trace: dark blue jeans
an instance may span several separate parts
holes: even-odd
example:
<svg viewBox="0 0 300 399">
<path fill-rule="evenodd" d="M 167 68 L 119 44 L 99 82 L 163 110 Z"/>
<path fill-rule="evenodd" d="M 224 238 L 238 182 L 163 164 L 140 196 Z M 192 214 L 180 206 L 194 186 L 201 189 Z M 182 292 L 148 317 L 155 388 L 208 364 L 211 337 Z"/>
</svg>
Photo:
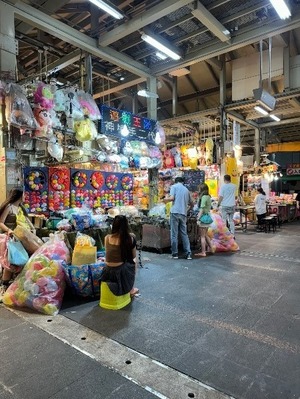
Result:
<svg viewBox="0 0 300 399">
<path fill-rule="evenodd" d="M 175 213 L 171 213 L 170 215 L 171 239 L 171 248 L 173 256 L 178 254 L 178 233 L 180 233 L 182 239 L 183 249 L 185 254 L 187 255 L 191 253 L 190 244 L 190 243 L 187 232 L 187 217 L 184 215 Z"/>
</svg>

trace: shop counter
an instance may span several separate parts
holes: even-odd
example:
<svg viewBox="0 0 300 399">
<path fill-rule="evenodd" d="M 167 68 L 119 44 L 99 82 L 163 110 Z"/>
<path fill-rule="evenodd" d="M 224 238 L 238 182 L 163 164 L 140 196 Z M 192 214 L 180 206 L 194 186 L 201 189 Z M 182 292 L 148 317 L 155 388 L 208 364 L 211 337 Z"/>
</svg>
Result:
<svg viewBox="0 0 300 399">
<path fill-rule="evenodd" d="M 297 216 L 297 210 L 296 203 L 294 204 L 270 204 L 267 206 L 267 210 L 269 214 L 276 214 L 281 222 L 290 222 L 294 220 Z"/>
</svg>

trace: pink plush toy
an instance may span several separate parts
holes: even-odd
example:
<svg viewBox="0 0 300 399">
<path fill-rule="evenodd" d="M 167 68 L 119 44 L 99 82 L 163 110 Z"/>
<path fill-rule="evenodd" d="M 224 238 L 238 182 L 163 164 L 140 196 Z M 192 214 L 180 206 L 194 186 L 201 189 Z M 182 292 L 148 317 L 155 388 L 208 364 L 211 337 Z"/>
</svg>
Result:
<svg viewBox="0 0 300 399">
<path fill-rule="evenodd" d="M 38 85 L 36 90 L 34 94 L 34 103 L 47 110 L 53 109 L 54 105 L 54 96 L 51 90 L 51 86 L 47 85 L 42 82 L 41 81 Z"/>
<path fill-rule="evenodd" d="M 41 108 L 35 108 L 34 111 L 34 115 L 39 125 L 39 128 L 35 130 L 35 136 L 38 137 L 45 137 L 49 138 L 53 134 L 51 113 L 47 109 Z"/>
</svg>

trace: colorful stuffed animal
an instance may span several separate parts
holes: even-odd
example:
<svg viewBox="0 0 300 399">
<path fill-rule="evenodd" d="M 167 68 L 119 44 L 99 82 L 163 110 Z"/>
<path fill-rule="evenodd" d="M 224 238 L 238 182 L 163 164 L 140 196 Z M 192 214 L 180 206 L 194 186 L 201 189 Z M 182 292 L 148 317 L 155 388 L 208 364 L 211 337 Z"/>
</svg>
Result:
<svg viewBox="0 0 300 399">
<path fill-rule="evenodd" d="M 65 94 L 63 90 L 59 89 L 60 90 L 56 90 L 54 94 L 54 110 L 57 112 L 61 112 L 65 111 L 65 106 L 66 108 L 65 101 Z"/>
<path fill-rule="evenodd" d="M 52 130 L 53 124 L 50 110 L 48 110 L 44 108 L 35 108 L 34 111 L 34 115 L 39 125 L 38 129 L 35 130 L 35 136 L 38 137 L 45 137 L 50 138 L 53 134 L 53 128 Z"/>
<path fill-rule="evenodd" d="M 206 154 L 205 158 L 206 162 L 206 165 L 210 166 L 213 162 L 213 153 L 214 143 L 212 139 L 213 138 L 207 138 L 205 144 Z"/>
<path fill-rule="evenodd" d="M 189 146 L 187 145 L 183 145 L 180 147 L 181 153 L 181 157 L 183 166 L 185 167 L 189 167 L 189 163 L 188 150 Z"/>
<path fill-rule="evenodd" d="M 50 85 L 46 85 L 45 83 L 41 82 L 40 82 L 37 87 L 35 92 L 34 93 L 34 103 L 39 107 L 48 110 L 53 109 L 54 105 L 54 96 Z"/>
<path fill-rule="evenodd" d="M 199 146 L 197 146 L 198 157 L 199 161 L 199 165 L 201 166 L 205 166 L 205 158 L 206 160 L 205 153 L 205 147 L 204 143 L 200 143 L 202 144 L 199 144 Z"/>
</svg>

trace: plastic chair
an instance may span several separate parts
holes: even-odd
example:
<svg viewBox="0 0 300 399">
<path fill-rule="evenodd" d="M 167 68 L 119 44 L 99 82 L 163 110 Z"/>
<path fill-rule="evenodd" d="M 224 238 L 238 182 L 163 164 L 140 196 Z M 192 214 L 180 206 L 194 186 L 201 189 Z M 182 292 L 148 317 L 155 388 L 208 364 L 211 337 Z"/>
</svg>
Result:
<svg viewBox="0 0 300 399">
<path fill-rule="evenodd" d="M 100 299 L 99 306 L 103 308 L 113 310 L 117 310 L 121 309 L 127 305 L 131 302 L 131 298 L 130 293 L 129 293 L 119 296 L 114 295 L 109 288 L 107 283 L 105 282 L 101 282 L 101 286 Z"/>
</svg>

